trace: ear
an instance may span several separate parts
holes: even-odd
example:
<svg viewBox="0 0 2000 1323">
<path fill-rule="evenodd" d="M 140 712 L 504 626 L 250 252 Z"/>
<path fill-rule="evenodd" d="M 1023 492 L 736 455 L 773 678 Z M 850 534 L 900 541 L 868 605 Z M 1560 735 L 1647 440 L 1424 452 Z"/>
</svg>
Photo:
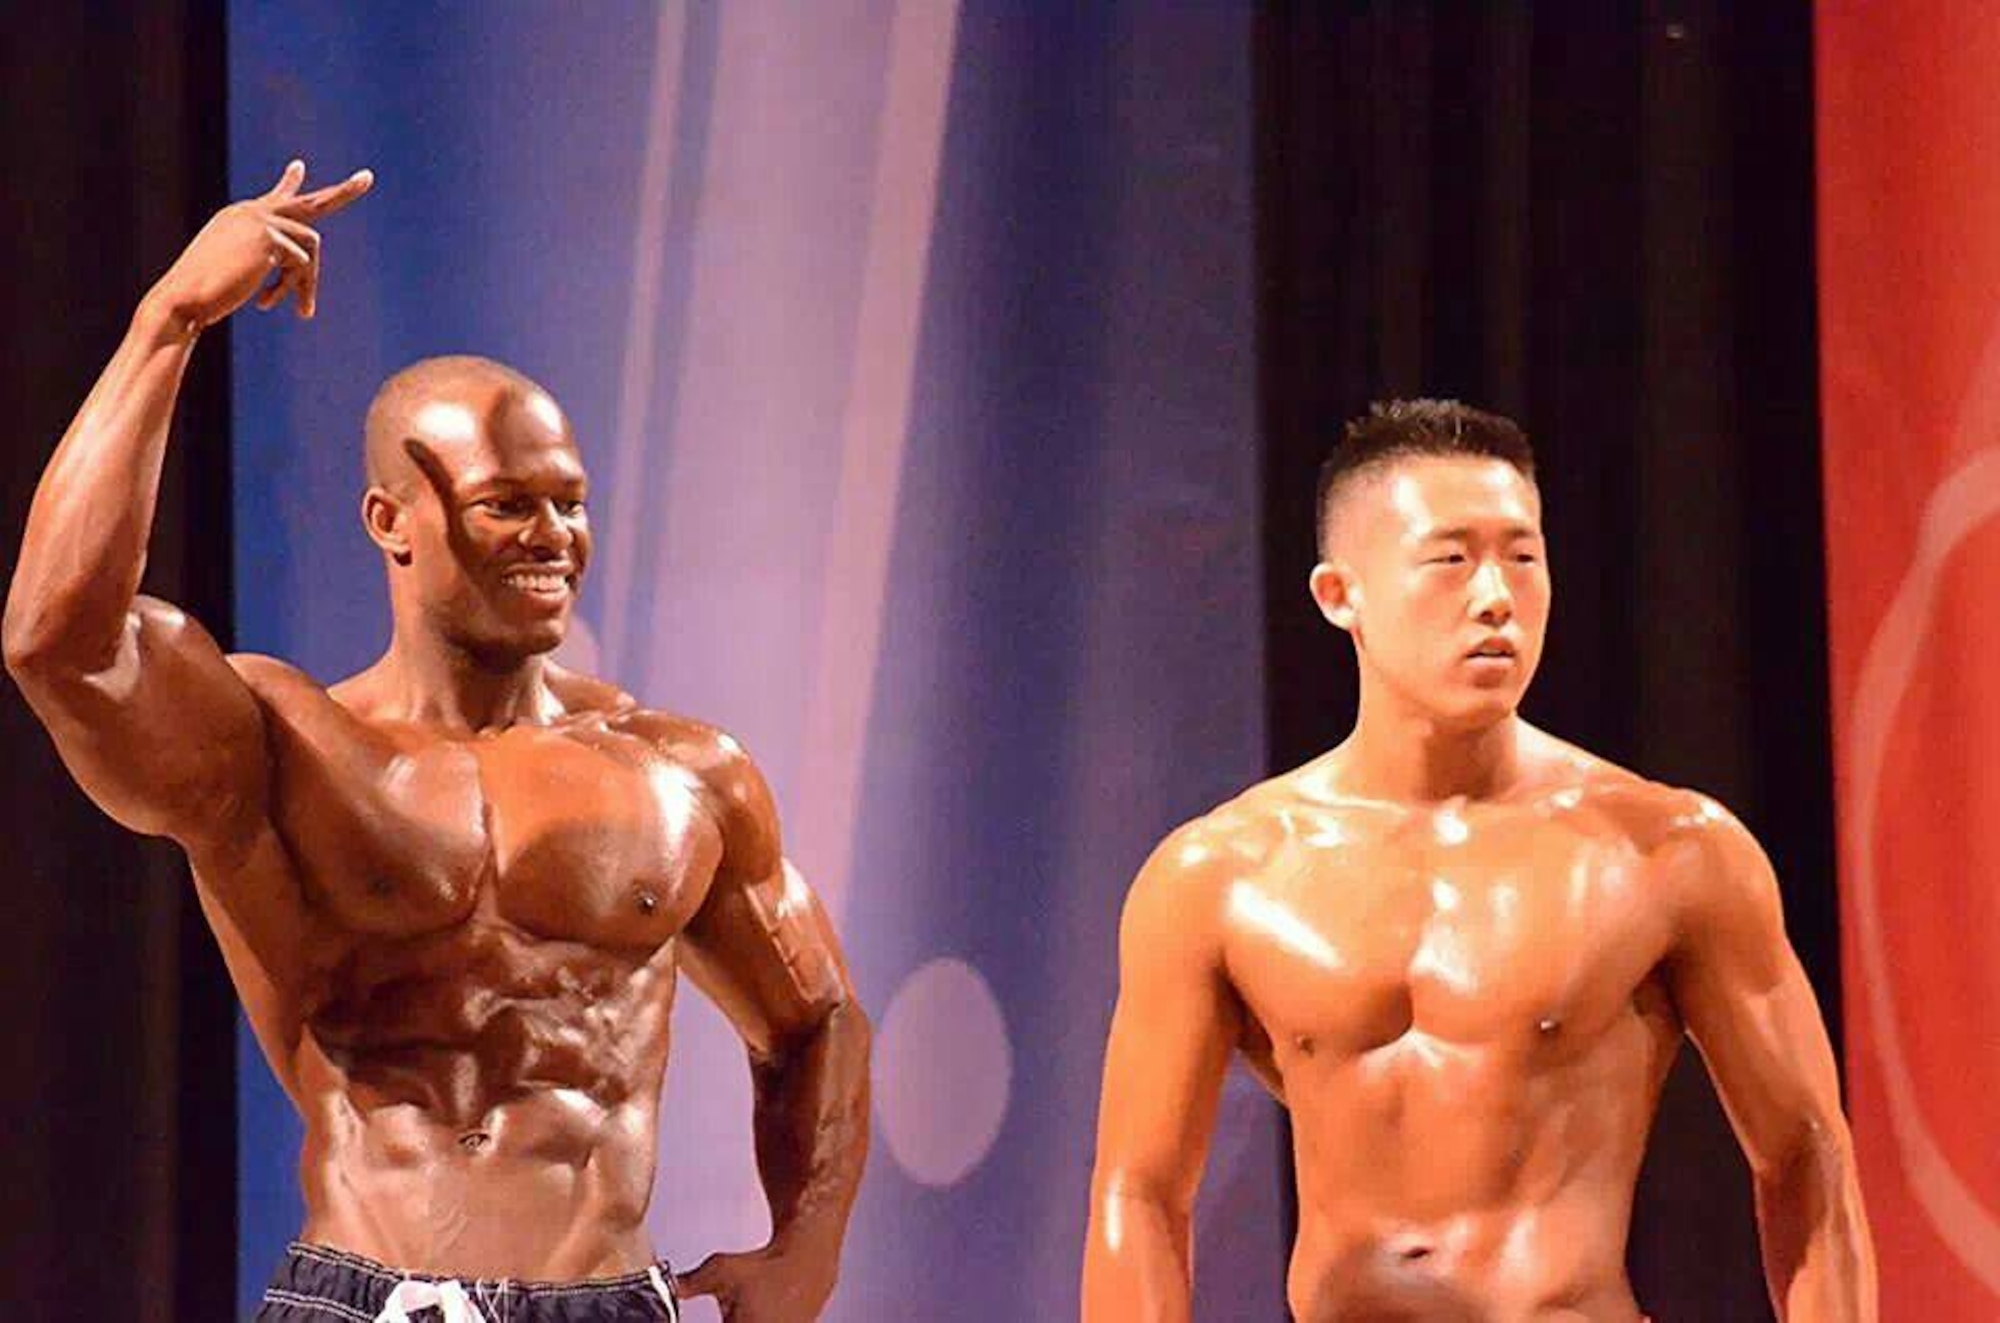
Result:
<svg viewBox="0 0 2000 1323">
<path fill-rule="evenodd" d="M 1309 589 L 1323 617 L 1335 627 L 1351 634 L 1356 633 L 1360 603 L 1359 585 L 1350 567 L 1343 562 L 1322 562 L 1315 566 L 1309 577 Z"/>
<path fill-rule="evenodd" d="M 369 486 L 362 499 L 360 512 L 369 538 L 399 565 L 409 565 L 411 552 L 407 526 L 409 510 L 407 505 L 382 486 Z"/>
</svg>

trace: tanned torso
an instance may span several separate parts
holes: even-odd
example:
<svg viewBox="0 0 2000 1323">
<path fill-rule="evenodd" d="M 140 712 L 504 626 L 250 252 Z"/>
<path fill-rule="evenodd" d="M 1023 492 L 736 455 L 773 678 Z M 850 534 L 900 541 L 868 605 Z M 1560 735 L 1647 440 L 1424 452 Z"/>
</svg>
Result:
<svg viewBox="0 0 2000 1323">
<path fill-rule="evenodd" d="M 1139 870 L 1121 915 L 1119 996 L 1108 1038 L 1082 1284 L 1085 1323 L 1188 1323 L 1192 1315 L 1194 1203 L 1229 1061 L 1240 1051 L 1291 1110 L 1300 1221 L 1287 1284 L 1293 1314 L 1309 1323 L 1630 1323 L 1641 1317 L 1625 1272 L 1626 1237 L 1643 1149 L 1665 1076 L 1683 1037 L 1697 1044 L 1752 1171 L 1767 1284 L 1789 1323 L 1863 1323 L 1873 1317 L 1873 1268 L 1830 1047 L 1809 985 L 1785 938 L 1777 877 L 1749 831 L 1712 800 L 1645 781 L 1540 731 L 1517 716 L 1544 640 L 1552 593 L 1525 441 L 1509 421 L 1443 401 L 1395 401 L 1350 426 L 1322 475 L 1319 560 L 1307 580 L 1322 617 L 1351 637 L 1361 684 L 1353 731 L 1336 749 L 1173 832 Z"/>
<path fill-rule="evenodd" d="M 466 354 L 419 360 L 382 384 L 363 423 L 361 526 L 382 557 L 393 628 L 376 664 L 329 690 L 281 661 L 223 654 L 207 631 L 171 604 L 138 595 L 179 386 L 202 333 L 248 304 L 315 311 L 323 240 L 313 225 L 369 191 L 371 172 L 305 191 L 305 163 L 294 159 L 269 191 L 219 210 L 141 301 L 125 337 L 63 436 L 38 485 L 0 629 L 3 659 L 83 790 L 119 824 L 181 845 L 255 1035 L 303 1119 L 304 1237 L 409 1272 L 561 1282 L 656 1268 L 642 1223 L 655 1173 L 656 1120 L 677 970 L 685 969 L 742 1038 L 750 1067 L 757 1168 L 773 1223 L 763 1247 L 711 1254 L 674 1282 L 682 1298 L 708 1295 L 739 1323 L 816 1318 L 836 1285 L 840 1247 L 867 1150 L 869 1033 L 824 911 L 783 857 L 776 807 L 760 774 L 735 741 L 706 725 L 642 709 L 617 689 L 547 663 L 565 637 L 592 549 L 586 469 L 569 422 L 549 392 L 506 365 Z"/>
<path fill-rule="evenodd" d="M 1553 760 L 1530 789 L 1506 801 L 1413 807 L 1346 800 L 1330 792 L 1317 764 L 1257 788 L 1190 828 L 1187 849 L 1225 840 L 1233 857 L 1216 896 L 1227 982 L 1241 1013 L 1241 1050 L 1292 1111 L 1301 1221 L 1287 1287 L 1300 1320 L 1633 1320 L 1640 1317 L 1625 1276 L 1625 1234 L 1647 1130 L 1683 1030 L 1661 971 L 1675 934 L 1671 885 L 1651 864 L 1664 842 L 1709 816 L 1707 802 L 1577 755 Z"/>
<path fill-rule="evenodd" d="M 235 861 L 197 861 L 196 877 L 267 1057 L 306 1121 L 302 1171 L 308 1215 L 303 1237 L 391 1263 L 415 1263 L 466 1276 L 500 1276 L 532 1262 L 550 1279 L 623 1272 L 652 1259 L 642 1222 L 652 1180 L 656 1119 L 675 985 L 675 937 L 702 905 L 723 850 L 719 813 L 700 769 L 717 761 L 728 738 L 697 724 L 641 710 L 609 687 L 551 671 L 551 690 L 566 710 L 546 724 L 457 737 L 381 716 L 366 676 L 328 691 L 294 669 L 264 658 L 232 659 L 265 712 L 273 771 L 269 834 Z M 297 908 L 255 901 L 292 894 Z"/>
</svg>

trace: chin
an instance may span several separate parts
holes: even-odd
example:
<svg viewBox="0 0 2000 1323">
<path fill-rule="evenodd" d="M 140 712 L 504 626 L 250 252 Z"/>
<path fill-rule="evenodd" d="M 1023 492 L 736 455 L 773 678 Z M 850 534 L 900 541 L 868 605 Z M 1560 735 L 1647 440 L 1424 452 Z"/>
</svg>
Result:
<svg viewBox="0 0 2000 1323">
<path fill-rule="evenodd" d="M 488 622 L 493 631 L 495 644 L 527 654 L 540 654 L 551 650 L 563 643 L 568 634 L 573 604 L 566 602 L 558 609 L 551 610 L 546 608 L 525 612 L 496 613 Z"/>
<path fill-rule="evenodd" d="M 461 636 L 461 644 L 481 659 L 484 666 L 511 666 L 532 657 L 549 653 L 561 645 L 567 634 L 567 621 L 549 621 L 529 628 L 519 625 L 503 628 L 490 628 L 472 637 Z"/>
<path fill-rule="evenodd" d="M 1473 731 L 1497 725 L 1517 715 L 1521 698 L 1519 693 L 1508 689 L 1486 692 L 1440 705 L 1433 709 L 1438 724 L 1445 729 L 1457 731 Z"/>
<path fill-rule="evenodd" d="M 553 651 L 565 641 L 568 632 L 566 619 L 539 629 L 524 631 L 519 641 L 521 649 L 526 655 L 539 655 Z"/>
<path fill-rule="evenodd" d="M 1443 732 L 1467 733 L 1498 725 L 1516 716 L 1527 687 L 1524 676 L 1517 674 L 1502 677 L 1498 683 L 1480 684 L 1469 683 L 1463 674 L 1450 671 L 1406 669 L 1400 676 L 1384 668 L 1376 670 L 1376 682 L 1396 696 L 1403 710 L 1419 715 Z"/>
</svg>

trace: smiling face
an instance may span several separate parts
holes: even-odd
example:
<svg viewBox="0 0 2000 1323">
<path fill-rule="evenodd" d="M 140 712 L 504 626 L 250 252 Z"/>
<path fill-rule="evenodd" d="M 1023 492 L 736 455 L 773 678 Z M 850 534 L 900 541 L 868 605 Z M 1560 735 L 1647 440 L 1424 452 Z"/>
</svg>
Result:
<svg viewBox="0 0 2000 1323">
<path fill-rule="evenodd" d="M 504 666 L 562 643 L 592 545 L 586 507 L 587 477 L 567 421 L 547 393 L 500 366 L 469 359 L 475 366 L 403 383 L 408 397 L 370 411 L 370 469 L 376 480 L 364 502 L 364 520 L 391 560 L 392 594 L 398 614 L 416 613 L 426 627 L 476 657 Z"/>
<path fill-rule="evenodd" d="M 1504 719 L 1516 710 L 1539 663 L 1551 601 L 1537 489 L 1513 464 L 1486 457 L 1425 457 L 1396 460 L 1374 473 L 1357 476 L 1335 512 L 1328 557 L 1313 571 L 1312 590 L 1328 620 L 1352 634 L 1364 676 L 1364 703 L 1373 685 L 1451 729 L 1473 728 Z"/>
</svg>

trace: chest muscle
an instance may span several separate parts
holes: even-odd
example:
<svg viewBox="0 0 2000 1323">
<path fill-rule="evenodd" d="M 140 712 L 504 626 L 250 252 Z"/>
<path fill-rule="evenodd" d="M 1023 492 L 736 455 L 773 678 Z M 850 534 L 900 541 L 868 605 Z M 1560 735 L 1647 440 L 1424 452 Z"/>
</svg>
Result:
<svg viewBox="0 0 2000 1323">
<path fill-rule="evenodd" d="M 1245 999 L 1279 1050 L 1359 1054 L 1414 1031 L 1461 1045 L 1535 1041 L 1563 1030 L 1587 1030 L 1623 1009 L 1658 958 L 1665 940 L 1643 902 L 1642 864 L 1627 850 L 1571 835 L 1459 851 L 1415 849 L 1401 843 L 1359 843 L 1328 851 L 1297 850 L 1286 866 L 1238 883 L 1230 899 L 1230 967 Z"/>
<path fill-rule="evenodd" d="M 655 947 L 678 931 L 697 906 L 720 855 L 720 842 L 691 777 L 635 740 L 604 731 L 517 730 L 475 741 L 437 741 L 416 748 L 384 746 L 296 750 L 287 769 L 284 819 L 316 907 L 341 927 L 365 934 L 414 935 L 462 924 L 483 913 L 545 938 L 633 949 Z"/>
</svg>

